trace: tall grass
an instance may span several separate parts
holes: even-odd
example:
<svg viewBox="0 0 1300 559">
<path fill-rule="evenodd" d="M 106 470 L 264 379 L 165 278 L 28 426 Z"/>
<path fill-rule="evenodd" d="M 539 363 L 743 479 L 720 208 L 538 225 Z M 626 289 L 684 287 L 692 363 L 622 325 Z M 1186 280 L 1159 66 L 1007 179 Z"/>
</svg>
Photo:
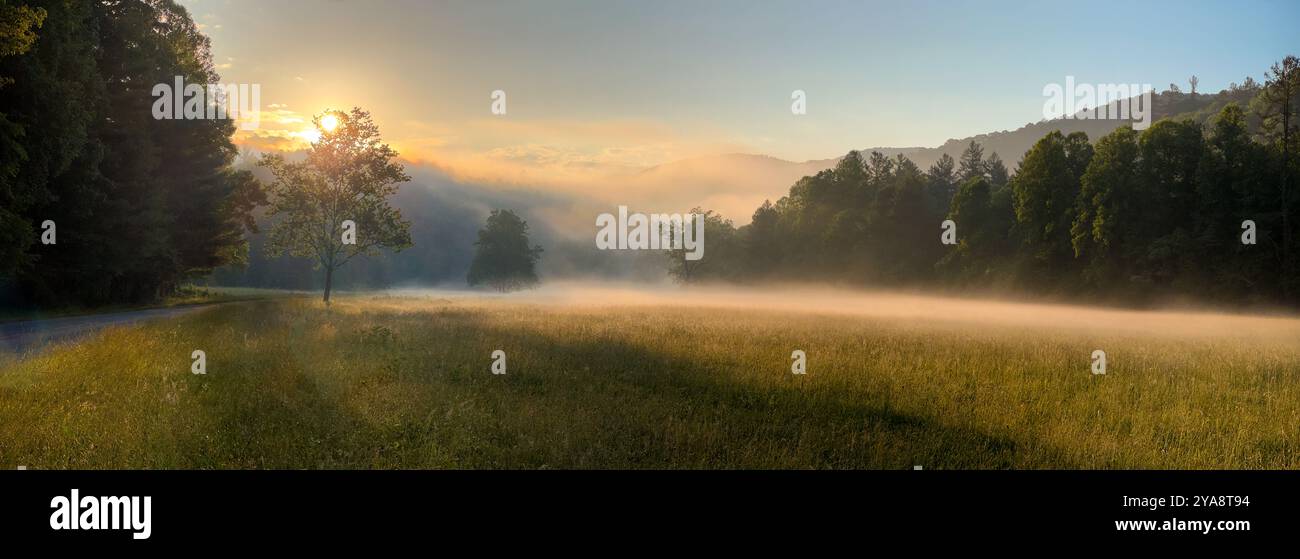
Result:
<svg viewBox="0 0 1300 559">
<path fill-rule="evenodd" d="M 112 329 L 84 342 L 0 362 L 0 467 L 61 468 L 909 468 L 1292 468 L 1300 466 L 1300 345 L 1288 336 L 1206 336 L 823 314 L 732 308 L 560 306 L 492 300 L 343 297 L 330 310 L 306 299 L 256 301 L 212 308 L 174 321 Z M 1089 354 L 1100 347 L 1108 353 L 1107 375 L 1089 374 Z M 790 374 L 790 352 L 807 351 L 808 375 Z M 206 351 L 208 375 L 190 374 L 191 351 Z M 506 351 L 508 374 L 490 375 L 491 352 Z"/>
</svg>

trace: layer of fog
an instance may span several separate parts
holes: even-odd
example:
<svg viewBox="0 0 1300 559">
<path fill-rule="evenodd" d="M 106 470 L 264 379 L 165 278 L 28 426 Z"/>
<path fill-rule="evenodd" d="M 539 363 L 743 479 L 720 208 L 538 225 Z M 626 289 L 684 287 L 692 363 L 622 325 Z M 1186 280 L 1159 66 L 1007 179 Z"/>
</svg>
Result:
<svg viewBox="0 0 1300 559">
<path fill-rule="evenodd" d="M 465 280 L 478 230 L 492 209 L 512 209 L 529 222 L 532 242 L 545 248 L 538 270 L 542 288 L 502 297 L 518 301 L 575 306 L 683 306 L 756 309 L 784 312 L 811 313 L 1047 328 L 1066 328 L 1116 332 L 1133 331 L 1180 334 L 1283 336 L 1300 342 L 1300 321 L 1182 309 L 1158 312 L 1108 309 L 1095 307 L 808 287 L 756 288 L 679 286 L 668 281 L 664 255 L 654 251 L 599 251 L 594 244 L 596 214 L 617 211 L 609 202 L 612 191 L 590 196 L 513 186 L 469 184 L 427 167 L 419 166 L 408 169 L 414 180 L 403 187 L 394 202 L 411 222 L 414 246 L 401 252 L 357 259 L 338 271 L 334 285 L 341 290 L 384 290 L 411 295 L 483 298 L 499 297 L 466 290 Z M 320 290 L 324 279 L 309 260 L 286 257 L 268 258 L 263 252 L 265 222 L 262 233 L 251 238 L 252 252 L 248 266 L 224 269 L 211 278 L 210 285 L 310 290 Z M 634 211 L 684 212 L 688 209 L 631 201 Z M 634 189 L 645 201 L 654 189 Z"/>
<path fill-rule="evenodd" d="M 1300 318 L 1223 313 L 1200 310 L 1128 310 L 1086 306 L 873 291 L 807 287 L 758 288 L 682 286 L 670 283 L 644 284 L 598 282 L 551 282 L 534 290 L 503 294 L 447 289 L 395 289 L 384 292 L 395 296 L 470 301 L 501 301 L 586 309 L 606 309 L 616 313 L 619 308 L 642 307 L 683 307 L 752 310 L 783 313 L 852 316 L 875 319 L 1000 326 L 1039 329 L 1087 330 L 1102 334 L 1140 333 L 1171 336 L 1244 337 L 1300 342 Z"/>
</svg>

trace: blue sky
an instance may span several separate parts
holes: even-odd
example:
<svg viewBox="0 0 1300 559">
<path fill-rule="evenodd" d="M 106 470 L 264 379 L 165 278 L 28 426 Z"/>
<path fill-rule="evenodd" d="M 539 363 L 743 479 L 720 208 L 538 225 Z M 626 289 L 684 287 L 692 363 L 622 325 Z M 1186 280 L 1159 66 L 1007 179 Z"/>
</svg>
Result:
<svg viewBox="0 0 1300 559">
<path fill-rule="evenodd" d="M 1199 2 L 1035 2 L 897 1 L 893 2 L 627 1 L 437 2 L 426 0 L 183 0 L 213 40 L 213 52 L 226 82 L 261 83 L 263 105 L 276 104 L 292 129 L 304 117 L 328 107 L 360 105 L 372 111 L 389 137 L 410 156 L 453 166 L 492 166 L 496 161 L 581 168 L 629 168 L 698 154 L 743 151 L 796 160 L 835 157 L 850 149 L 879 146 L 935 146 L 950 138 L 1017 127 L 1041 118 L 1044 85 L 1072 76 L 1082 83 L 1150 83 L 1160 90 L 1198 74 L 1202 91 L 1216 91 L 1249 75 L 1261 80 L 1268 65 L 1287 54 L 1300 54 L 1300 1 Z M 507 92 L 508 115 L 491 116 L 489 93 L 499 88 Z M 808 94 L 808 114 L 791 115 L 790 94 L 798 88 Z"/>
</svg>

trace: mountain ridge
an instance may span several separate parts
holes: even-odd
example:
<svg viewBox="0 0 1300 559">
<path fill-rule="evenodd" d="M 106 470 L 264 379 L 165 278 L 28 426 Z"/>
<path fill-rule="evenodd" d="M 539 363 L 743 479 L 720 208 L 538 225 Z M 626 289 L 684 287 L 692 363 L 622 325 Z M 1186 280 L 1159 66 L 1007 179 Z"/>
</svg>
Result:
<svg viewBox="0 0 1300 559">
<path fill-rule="evenodd" d="M 739 199 L 779 199 L 800 178 L 834 167 L 843 156 L 795 161 L 761 153 L 729 152 L 721 154 L 697 156 L 668 162 L 646 168 L 636 174 L 637 180 L 650 182 L 671 181 L 678 183 L 699 182 L 700 187 L 721 188 Z M 951 138 L 936 147 L 876 147 L 858 150 L 862 154 L 877 152 L 890 157 L 905 155 L 923 169 L 927 169 L 946 154 L 956 160 L 972 141 L 980 143 L 987 158 L 996 153 L 1013 173 L 1026 152 L 1043 136 L 1057 129 L 1063 133 L 1084 132 L 1092 142 L 1121 126 L 1131 125 L 1132 119 L 1101 119 L 1057 118 L 1028 123 L 1018 128 L 984 133 L 961 138 Z M 1249 79 L 1244 86 L 1234 86 L 1213 94 L 1188 94 L 1174 89 L 1152 94 L 1152 123 L 1165 118 L 1189 118 L 1204 123 L 1215 115 L 1230 101 L 1247 105 L 1260 89 Z M 738 208 L 708 208 L 720 211 L 739 225 L 748 222 L 751 215 L 735 213 Z M 741 177 L 734 181 L 730 177 Z"/>
</svg>

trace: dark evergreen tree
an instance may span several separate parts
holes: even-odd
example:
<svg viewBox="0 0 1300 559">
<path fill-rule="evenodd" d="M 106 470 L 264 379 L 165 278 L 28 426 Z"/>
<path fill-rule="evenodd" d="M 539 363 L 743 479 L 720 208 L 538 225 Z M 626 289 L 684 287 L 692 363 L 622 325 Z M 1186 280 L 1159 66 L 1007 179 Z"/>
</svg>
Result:
<svg viewBox="0 0 1300 559">
<path fill-rule="evenodd" d="M 987 173 L 990 183 L 993 188 L 999 188 L 1005 186 L 1009 180 L 1009 173 L 1005 165 L 997 153 L 995 151 L 990 157 L 986 163 Z"/>
<path fill-rule="evenodd" d="M 182 281 L 205 275 L 217 266 L 240 259 L 245 253 L 244 228 L 251 223 L 250 212 L 260 201 L 260 188 L 250 175 L 232 172 L 234 123 L 225 119 L 156 120 L 152 114 L 154 84 L 173 84 L 177 75 L 189 84 L 219 83 L 205 38 L 184 8 L 171 0 L 80 2 L 61 0 L 27 0 L 30 12 L 14 11 L 7 0 L 1 9 L 8 15 L 41 11 L 45 16 L 26 52 L 0 57 L 0 75 L 13 82 L 0 89 L 0 102 L 5 114 L 0 131 L 0 172 L 5 176 L 0 215 L 0 285 L 8 304 L 79 305 L 147 301 L 172 291 Z M 57 244 L 33 243 L 33 229 L 48 220 L 56 224 Z"/>
<path fill-rule="evenodd" d="M 539 246 L 530 246 L 527 223 L 510 210 L 493 210 L 487 219 L 484 227 L 480 230 L 475 244 L 476 250 L 466 279 L 470 286 L 486 285 L 501 292 L 507 292 L 535 286 L 539 281 L 535 266 L 544 250 Z"/>
<path fill-rule="evenodd" d="M 987 172 L 985 161 L 983 159 L 983 148 L 976 142 L 972 140 L 963 152 L 957 174 L 957 180 L 958 184 L 963 184 L 972 179 L 976 178 L 985 177 Z"/>
<path fill-rule="evenodd" d="M 927 192 L 932 208 L 938 213 L 946 213 L 948 208 L 955 193 L 958 182 L 956 163 L 950 155 L 944 153 L 937 162 L 930 167 L 927 173 Z"/>
</svg>

